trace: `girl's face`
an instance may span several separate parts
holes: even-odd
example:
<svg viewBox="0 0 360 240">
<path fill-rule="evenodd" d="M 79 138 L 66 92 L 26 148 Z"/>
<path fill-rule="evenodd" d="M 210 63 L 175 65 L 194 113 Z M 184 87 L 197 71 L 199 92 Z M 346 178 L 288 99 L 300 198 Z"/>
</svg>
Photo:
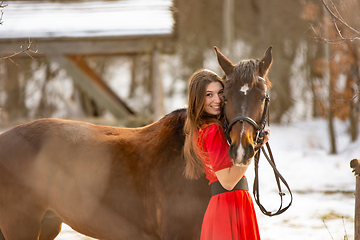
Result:
<svg viewBox="0 0 360 240">
<path fill-rule="evenodd" d="M 212 82 L 210 83 L 209 83 L 206 89 L 206 95 L 204 105 L 204 111 L 209 114 L 217 116 L 218 115 L 221 113 L 221 99 L 223 92 L 223 88 L 220 82 Z"/>
</svg>

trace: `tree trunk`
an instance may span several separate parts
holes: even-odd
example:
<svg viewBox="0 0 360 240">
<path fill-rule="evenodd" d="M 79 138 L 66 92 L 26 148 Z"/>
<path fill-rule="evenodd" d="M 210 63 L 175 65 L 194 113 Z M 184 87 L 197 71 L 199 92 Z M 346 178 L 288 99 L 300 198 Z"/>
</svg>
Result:
<svg viewBox="0 0 360 240">
<path fill-rule="evenodd" d="M 234 56 L 233 49 L 232 44 L 233 46 L 234 32 L 234 1 L 232 0 L 224 0 L 223 5 L 223 30 L 224 30 L 223 34 L 224 38 L 224 48 L 223 52 L 230 60 L 234 61 Z"/>
<path fill-rule="evenodd" d="M 325 68 L 325 78 L 328 85 L 328 125 L 330 141 L 331 148 L 330 152 L 331 154 L 335 154 L 337 153 L 336 144 L 336 140 L 333 121 L 333 108 L 332 110 L 333 104 L 332 105 L 333 100 L 332 95 L 334 87 L 333 86 L 333 82 L 334 82 L 330 73 L 330 66 L 329 62 L 330 56 L 330 48 L 329 44 L 325 44 L 324 47 L 326 65 Z M 328 28 L 328 23 L 327 25 L 328 18 L 328 14 L 326 9 L 325 8 L 323 9 L 325 18 L 324 19 L 324 26 L 325 37 L 329 37 Z"/>
<path fill-rule="evenodd" d="M 350 109 L 350 117 L 349 115 L 350 121 L 350 131 L 351 141 L 354 142 L 358 139 L 359 131 L 358 114 L 359 114 L 357 110 L 358 110 L 356 106 L 356 101 L 359 96 L 356 96 L 358 97 L 354 99 L 349 101 Z M 353 88 L 353 95 L 355 95 L 356 94 Z"/>
<path fill-rule="evenodd" d="M 329 109 L 328 112 L 328 123 L 330 138 L 331 148 L 330 153 L 333 154 L 337 154 L 336 139 L 334 127 L 333 120 L 333 111 L 330 103 Z"/>
<path fill-rule="evenodd" d="M 19 73 L 19 66 L 10 61 L 6 61 L 7 80 L 5 82 L 4 90 L 5 90 L 7 97 L 4 105 L 3 110 L 6 114 L 9 121 L 25 118 L 27 117 L 27 109 L 25 103 L 25 99 L 26 95 L 25 90 L 25 81 L 21 84 Z M 24 61 L 20 63 L 23 70 L 27 67 Z"/>
<path fill-rule="evenodd" d="M 151 60 L 151 69 L 150 73 L 152 86 L 151 91 L 152 89 L 152 102 L 154 118 L 153 120 L 156 121 L 160 119 L 165 114 L 164 105 L 164 99 L 163 86 L 160 71 L 160 53 L 158 49 L 154 49 L 152 53 Z"/>
</svg>

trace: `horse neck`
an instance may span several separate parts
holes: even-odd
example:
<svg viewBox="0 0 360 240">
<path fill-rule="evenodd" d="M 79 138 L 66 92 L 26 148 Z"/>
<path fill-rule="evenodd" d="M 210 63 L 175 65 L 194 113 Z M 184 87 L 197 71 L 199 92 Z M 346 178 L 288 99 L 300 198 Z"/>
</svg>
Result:
<svg viewBox="0 0 360 240">
<path fill-rule="evenodd" d="M 185 137 L 184 130 L 183 130 L 186 118 L 186 112 L 185 108 L 180 110 L 176 110 L 157 121 L 152 124 L 142 128 L 141 132 L 145 136 L 149 137 L 160 144 L 166 144 L 176 146 L 176 148 L 183 148 Z"/>
</svg>

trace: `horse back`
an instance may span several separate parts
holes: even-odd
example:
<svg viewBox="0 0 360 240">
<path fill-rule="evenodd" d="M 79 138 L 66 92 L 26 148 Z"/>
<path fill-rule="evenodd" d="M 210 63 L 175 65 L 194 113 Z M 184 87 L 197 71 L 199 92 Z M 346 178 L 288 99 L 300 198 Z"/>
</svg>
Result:
<svg viewBox="0 0 360 240">
<path fill-rule="evenodd" d="M 132 236 L 128 233 L 146 233 L 152 236 L 164 236 L 179 235 L 181 231 L 170 221 L 177 219 L 196 232 L 200 227 L 202 217 L 209 197 L 205 179 L 195 181 L 184 178 L 183 173 L 185 165 L 182 152 L 184 141 L 183 127 L 186 117 L 185 110 L 179 110 L 166 116 L 157 122 L 143 128 L 123 128 L 103 126 L 74 121 L 54 119 L 42 119 L 18 126 L 0 135 L 0 192 L 10 197 L 0 199 L 0 206 L 9 205 L 9 198 L 14 206 L 19 202 L 19 191 L 26 194 L 44 210 L 50 209 L 58 214 L 62 220 L 81 233 L 98 238 L 106 237 L 105 233 L 120 236 Z M 193 218 L 194 222 L 188 221 L 189 217 Z"/>
</svg>

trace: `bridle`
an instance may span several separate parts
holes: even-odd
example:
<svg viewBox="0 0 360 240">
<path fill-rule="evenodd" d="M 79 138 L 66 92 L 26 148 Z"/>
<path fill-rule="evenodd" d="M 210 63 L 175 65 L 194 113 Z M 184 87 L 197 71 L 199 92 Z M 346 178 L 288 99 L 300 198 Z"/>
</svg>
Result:
<svg viewBox="0 0 360 240">
<path fill-rule="evenodd" d="M 263 141 L 263 137 L 267 134 L 263 134 L 262 131 L 264 129 L 267 119 L 268 108 L 270 99 L 268 95 L 265 98 L 265 102 L 264 109 L 262 117 L 262 119 L 259 125 L 252 119 L 250 117 L 244 116 L 238 116 L 233 119 L 228 123 L 226 115 L 225 108 L 224 109 L 224 119 L 225 117 L 224 124 L 224 130 L 228 143 L 231 144 L 232 142 L 230 135 L 230 132 L 232 128 L 235 123 L 239 122 L 243 123 L 243 121 L 247 121 L 249 123 L 255 128 L 255 132 L 256 136 L 254 142 L 254 144 L 262 143 Z M 259 150 L 259 147 L 254 149 L 257 150 L 255 151 Z"/>
<path fill-rule="evenodd" d="M 238 116 L 233 119 L 228 123 L 224 106 L 224 129 L 225 135 L 230 146 L 231 142 L 230 133 L 233 125 L 238 122 L 244 123 L 242 122 L 245 121 L 249 123 L 254 127 L 256 136 L 254 142 L 255 145 L 259 144 L 259 147 L 255 148 L 256 153 L 254 157 L 255 179 L 254 177 L 253 192 L 254 198 L 262 213 L 268 216 L 273 216 L 278 215 L 282 213 L 288 209 L 292 203 L 293 198 L 291 190 L 286 181 L 277 169 L 275 163 L 271 149 L 269 144 L 267 141 L 266 146 L 268 151 L 268 155 L 262 145 L 263 143 L 263 138 L 267 133 L 263 131 L 265 127 L 268 117 L 268 111 L 270 99 L 267 93 L 266 94 L 263 113 L 261 121 L 259 126 L 255 121 L 249 117 L 245 116 Z M 277 183 L 278 191 L 281 201 L 279 209 L 273 213 L 266 210 L 260 202 L 259 189 L 259 179 L 258 172 L 260 155 L 261 149 L 264 155 L 271 166 L 274 172 L 275 178 Z M 286 207 L 282 208 L 283 202 L 283 197 L 285 194 L 281 189 L 280 181 L 285 185 L 287 189 L 290 194 L 291 199 L 289 203 Z M 262 77 L 258 77 L 262 81 L 266 82 Z"/>
<path fill-rule="evenodd" d="M 256 136 L 254 142 L 255 145 L 263 142 L 263 137 L 267 134 L 263 134 L 262 131 L 264 128 L 266 124 L 267 118 L 270 99 L 269 95 L 267 94 L 266 93 L 264 108 L 261 121 L 259 125 L 252 119 L 250 117 L 244 116 L 238 116 L 233 119 L 228 123 L 226 115 L 225 106 L 224 109 L 224 119 L 225 117 L 224 124 L 224 130 L 229 146 L 232 142 L 232 141 L 230 137 L 230 133 L 232 128 L 235 123 L 239 122 L 243 123 L 243 121 L 247 121 L 249 123 L 254 127 Z M 262 77 L 258 77 L 260 80 L 266 82 Z M 255 151 L 259 150 L 260 147 L 259 147 L 255 149 Z"/>
</svg>

